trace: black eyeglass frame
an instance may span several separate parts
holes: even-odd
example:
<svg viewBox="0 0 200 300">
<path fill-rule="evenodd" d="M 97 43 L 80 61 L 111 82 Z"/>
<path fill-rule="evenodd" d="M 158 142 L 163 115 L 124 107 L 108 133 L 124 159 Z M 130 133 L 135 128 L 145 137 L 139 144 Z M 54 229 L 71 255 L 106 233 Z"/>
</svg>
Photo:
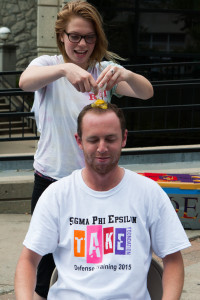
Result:
<svg viewBox="0 0 200 300">
<path fill-rule="evenodd" d="M 96 41 L 96 34 L 87 35 L 83 35 L 72 33 L 67 33 L 64 29 L 64 33 L 68 36 L 69 41 L 72 43 L 79 43 L 83 38 L 87 44 L 94 44 Z M 70 35 L 74 35 L 79 36 L 80 39 L 79 40 L 75 42 L 70 40 Z M 89 42 L 87 41 L 87 37 L 92 37 L 90 36 L 94 36 L 95 40 L 94 42 Z"/>
</svg>

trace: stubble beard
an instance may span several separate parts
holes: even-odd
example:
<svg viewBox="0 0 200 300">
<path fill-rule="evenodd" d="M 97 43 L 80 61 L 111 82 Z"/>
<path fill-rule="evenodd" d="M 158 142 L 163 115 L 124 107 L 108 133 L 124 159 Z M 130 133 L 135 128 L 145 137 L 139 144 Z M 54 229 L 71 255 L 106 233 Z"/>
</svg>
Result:
<svg viewBox="0 0 200 300">
<path fill-rule="evenodd" d="M 117 166 L 121 155 L 121 150 L 119 153 L 114 156 L 108 164 L 95 163 L 95 158 L 85 155 L 85 160 L 86 164 L 90 169 L 94 171 L 100 175 L 104 175 L 109 173 L 111 171 Z"/>
</svg>

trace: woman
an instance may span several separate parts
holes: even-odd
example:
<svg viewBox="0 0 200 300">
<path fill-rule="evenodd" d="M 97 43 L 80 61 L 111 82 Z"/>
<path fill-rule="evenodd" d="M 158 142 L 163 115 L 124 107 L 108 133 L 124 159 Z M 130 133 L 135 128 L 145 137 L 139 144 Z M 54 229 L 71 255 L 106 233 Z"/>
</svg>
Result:
<svg viewBox="0 0 200 300">
<path fill-rule="evenodd" d="M 148 80 L 142 76 L 125 69 L 116 63 L 114 59 L 120 59 L 119 56 L 107 50 L 108 44 L 102 25 L 102 20 L 100 15 L 94 6 L 84 1 L 69 1 L 58 14 L 55 27 L 57 42 L 61 55 L 50 56 L 44 55 L 33 60 L 21 76 L 19 86 L 26 91 L 35 91 L 34 110 L 38 129 L 40 132 L 40 138 L 34 159 L 35 179 L 31 210 L 33 211 L 39 197 L 48 185 L 57 180 L 70 174 L 73 170 L 82 168 L 84 160 L 75 140 L 74 135 L 76 133 L 77 121 L 77 116 L 84 106 L 93 102 L 100 97 L 109 102 L 113 94 L 117 96 L 124 95 L 144 99 L 150 98 L 153 94 L 153 90 L 152 86 Z M 50 278 L 54 266 L 52 258 L 48 256 L 41 261 L 38 271 L 35 299 L 41 299 L 47 297 Z M 104 57 L 108 61 L 101 61 Z"/>
</svg>

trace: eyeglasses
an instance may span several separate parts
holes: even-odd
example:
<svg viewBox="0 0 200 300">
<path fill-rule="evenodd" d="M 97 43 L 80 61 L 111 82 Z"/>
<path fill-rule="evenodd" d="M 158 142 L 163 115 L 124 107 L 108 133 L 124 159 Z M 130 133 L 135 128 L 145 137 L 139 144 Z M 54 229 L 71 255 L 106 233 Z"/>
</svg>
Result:
<svg viewBox="0 0 200 300">
<path fill-rule="evenodd" d="M 86 43 L 90 44 L 94 44 L 96 41 L 96 36 L 95 34 L 87 35 L 81 35 L 73 33 L 67 33 L 65 30 L 64 32 L 68 37 L 69 41 L 73 43 L 78 43 L 83 39 L 84 39 Z"/>
</svg>

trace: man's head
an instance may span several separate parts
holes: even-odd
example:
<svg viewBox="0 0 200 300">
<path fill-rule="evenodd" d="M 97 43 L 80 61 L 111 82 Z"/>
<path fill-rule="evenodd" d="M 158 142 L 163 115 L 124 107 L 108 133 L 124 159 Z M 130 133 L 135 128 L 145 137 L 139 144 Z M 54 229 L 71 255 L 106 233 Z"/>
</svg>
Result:
<svg viewBox="0 0 200 300">
<path fill-rule="evenodd" d="M 77 132 L 79 137 L 82 138 L 82 122 L 83 118 L 86 113 L 90 112 L 94 113 L 98 115 L 102 115 L 109 112 L 114 112 L 119 120 L 122 134 L 122 136 L 124 136 L 126 128 L 126 123 L 124 115 L 122 110 L 115 105 L 116 104 L 107 103 L 107 109 L 102 109 L 101 107 L 89 105 L 85 106 L 78 116 L 77 125 Z"/>
<path fill-rule="evenodd" d="M 100 174 L 105 174 L 109 172 L 115 168 L 118 164 L 122 148 L 125 147 L 127 138 L 127 131 L 125 128 L 125 119 L 122 110 L 117 107 L 116 105 L 108 103 L 107 109 L 103 109 L 99 107 L 93 107 L 89 105 L 84 108 L 79 115 L 78 120 L 78 132 L 75 136 L 79 147 L 84 152 L 86 167 Z"/>
</svg>

